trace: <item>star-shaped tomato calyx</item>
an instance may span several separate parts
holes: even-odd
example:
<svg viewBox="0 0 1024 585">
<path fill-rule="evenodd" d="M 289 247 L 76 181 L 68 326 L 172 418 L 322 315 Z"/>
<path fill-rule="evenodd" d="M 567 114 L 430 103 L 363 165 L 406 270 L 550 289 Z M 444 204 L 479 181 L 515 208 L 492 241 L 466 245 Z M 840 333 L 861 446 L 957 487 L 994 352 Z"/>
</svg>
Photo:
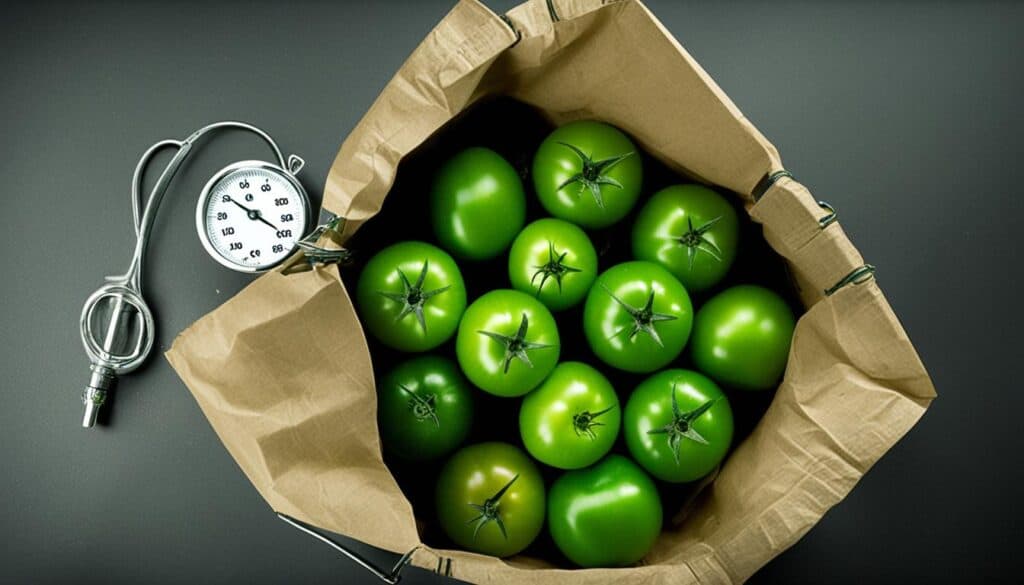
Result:
<svg viewBox="0 0 1024 585">
<path fill-rule="evenodd" d="M 609 185 L 622 189 L 623 185 L 615 179 L 605 174 L 623 160 L 634 154 L 632 151 L 596 161 L 577 147 L 568 143 L 560 142 L 558 143 L 573 151 L 579 158 L 581 162 L 581 170 L 558 186 L 558 190 L 577 182 L 580 186 L 577 197 L 586 189 L 590 191 L 598 207 L 604 209 L 602 186 Z"/>
<path fill-rule="evenodd" d="M 694 227 L 692 217 L 687 216 L 688 230 L 675 239 L 682 245 L 687 247 L 688 261 L 689 269 L 692 270 L 694 260 L 699 252 L 703 252 L 720 262 L 722 253 L 714 241 L 708 238 L 707 234 L 716 223 L 721 220 L 721 216 L 716 217 L 704 223 L 697 227 Z"/>
<path fill-rule="evenodd" d="M 518 473 L 492 496 L 484 501 L 483 504 L 469 503 L 468 505 L 478 512 L 477 516 L 469 520 L 467 524 L 476 523 L 473 535 L 474 542 L 483 525 L 484 526 L 493 521 L 497 525 L 506 541 L 508 537 L 506 528 L 500 514 L 500 499 L 518 478 Z"/>
<path fill-rule="evenodd" d="M 429 261 L 425 259 L 415 284 L 411 283 L 404 273 L 400 268 L 396 269 L 401 280 L 403 288 L 402 292 L 398 293 L 386 291 L 376 291 L 381 295 L 398 303 L 402 307 L 394 321 L 400 321 L 409 314 L 414 314 L 421 328 L 426 332 L 427 327 L 423 309 L 426 302 L 432 298 L 448 290 L 450 285 L 427 291 L 423 290 L 425 278 L 429 270 Z"/>
<path fill-rule="evenodd" d="M 578 437 L 584 435 L 592 440 L 596 440 L 597 436 L 594 430 L 594 427 L 605 426 L 603 422 L 599 422 L 597 419 L 604 414 L 616 407 L 613 405 L 599 411 L 592 413 L 587 410 L 573 415 L 573 430 Z"/>
<path fill-rule="evenodd" d="M 413 392 L 403 385 L 399 384 L 398 387 L 402 391 L 409 397 L 408 406 L 413 415 L 417 421 L 431 420 L 437 428 L 441 427 L 436 411 L 436 396 L 432 394 L 421 396 Z"/>
<path fill-rule="evenodd" d="M 569 252 L 557 253 L 553 242 L 549 241 L 549 257 L 546 264 L 534 266 L 536 270 L 531 279 L 531 285 L 533 285 L 539 275 L 541 278 L 540 283 L 537 287 L 536 294 L 538 297 L 548 278 L 554 278 L 560 294 L 562 291 L 562 282 L 567 274 L 581 272 L 580 269 L 565 264 L 565 258 Z"/>
<path fill-rule="evenodd" d="M 520 325 L 515 336 L 509 336 L 482 330 L 477 332 L 503 345 L 505 349 L 503 360 L 503 372 L 508 373 L 512 360 L 517 358 L 532 369 L 533 365 L 529 358 L 528 351 L 553 347 L 549 344 L 527 341 L 526 336 L 529 324 L 527 314 L 523 313 Z"/>
<path fill-rule="evenodd" d="M 676 386 L 674 383 L 671 390 L 672 410 L 672 421 L 660 428 L 647 431 L 648 435 L 665 434 L 676 464 L 680 463 L 679 447 L 684 438 L 691 440 L 704 445 L 709 445 L 708 441 L 693 427 L 693 423 L 710 409 L 717 402 L 718 398 L 708 400 L 692 411 L 684 412 L 680 410 L 676 396 Z"/>
<path fill-rule="evenodd" d="M 633 307 L 619 298 L 606 286 L 602 284 L 602 288 L 632 317 L 633 323 L 617 331 L 613 336 L 618 335 L 628 330 L 628 338 L 632 340 L 641 332 L 649 336 L 659 347 L 663 347 L 663 343 L 655 327 L 656 322 L 675 320 L 677 316 L 669 314 L 660 313 L 653 311 L 653 304 L 655 297 L 655 291 L 651 291 L 644 307 L 640 308 Z"/>
</svg>

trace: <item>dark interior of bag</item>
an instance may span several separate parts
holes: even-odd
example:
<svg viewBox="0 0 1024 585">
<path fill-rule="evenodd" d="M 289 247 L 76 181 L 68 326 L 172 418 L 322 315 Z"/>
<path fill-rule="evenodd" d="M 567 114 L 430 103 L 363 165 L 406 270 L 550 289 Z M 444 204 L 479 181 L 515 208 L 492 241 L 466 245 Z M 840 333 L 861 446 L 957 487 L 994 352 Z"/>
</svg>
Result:
<svg viewBox="0 0 1024 585">
<path fill-rule="evenodd" d="M 380 213 L 363 226 L 347 244 L 356 255 L 354 267 L 341 271 L 349 291 L 355 291 L 361 265 L 382 248 L 403 240 L 435 241 L 429 219 L 429 189 L 435 170 L 454 154 L 470 146 L 483 146 L 498 152 L 517 169 L 527 193 L 527 223 L 548 216 L 534 193 L 530 176 L 533 153 L 554 127 L 537 109 L 507 97 L 493 97 L 480 101 L 453 120 L 401 162 L 396 179 Z M 707 292 L 690 294 L 695 308 L 717 292 L 736 284 L 758 284 L 782 293 L 796 316 L 804 311 L 790 281 L 784 261 L 764 242 L 760 227 L 749 219 L 739 196 L 710 184 L 733 203 L 741 222 L 739 255 L 726 278 Z M 384 452 L 384 459 L 416 513 L 423 543 L 441 549 L 457 548 L 439 528 L 434 508 L 434 485 L 444 460 L 427 464 L 409 463 Z M 643 157 L 644 184 L 639 202 L 627 217 L 609 228 L 588 232 L 598 252 L 599 272 L 631 258 L 630 225 L 648 196 L 667 186 L 692 182 L 645 153 Z M 579 360 L 596 366 L 613 384 L 623 406 L 632 391 L 647 375 L 617 371 L 601 362 L 593 354 L 583 336 L 581 305 L 558 314 L 562 344 L 560 361 Z M 475 394 L 477 416 L 466 444 L 500 440 L 522 447 L 518 426 L 519 398 L 502 398 L 480 391 Z M 506 253 L 492 260 L 479 262 L 459 261 L 470 302 L 492 289 L 510 288 Z M 774 392 L 746 392 L 723 387 L 730 399 L 735 421 L 733 449 L 748 436 L 771 402 Z M 678 513 L 707 482 L 672 484 L 657 481 L 665 514 L 664 531 L 685 530 L 685 518 Z M 521 554 L 569 569 L 572 565 L 558 550 L 544 529 L 538 539 Z M 393 366 L 409 357 L 367 336 L 377 380 Z M 563 471 L 537 463 L 548 487 Z M 454 337 L 433 352 L 455 359 Z M 695 369 L 686 350 L 670 367 Z M 621 432 L 611 452 L 629 456 Z M 563 327 L 562 323 L 579 323 L 578 327 Z"/>
</svg>

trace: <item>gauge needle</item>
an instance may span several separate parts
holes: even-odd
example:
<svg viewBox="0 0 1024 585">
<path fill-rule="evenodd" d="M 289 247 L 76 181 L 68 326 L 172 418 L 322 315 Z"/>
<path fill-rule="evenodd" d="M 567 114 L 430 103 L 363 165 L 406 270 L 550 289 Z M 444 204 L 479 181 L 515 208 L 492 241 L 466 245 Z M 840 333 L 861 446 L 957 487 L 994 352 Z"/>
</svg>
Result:
<svg viewBox="0 0 1024 585">
<path fill-rule="evenodd" d="M 259 210 L 250 209 L 230 197 L 229 200 L 239 207 L 245 210 L 249 219 L 261 221 L 276 231 L 279 229 L 276 226 L 264 218 Z"/>
</svg>

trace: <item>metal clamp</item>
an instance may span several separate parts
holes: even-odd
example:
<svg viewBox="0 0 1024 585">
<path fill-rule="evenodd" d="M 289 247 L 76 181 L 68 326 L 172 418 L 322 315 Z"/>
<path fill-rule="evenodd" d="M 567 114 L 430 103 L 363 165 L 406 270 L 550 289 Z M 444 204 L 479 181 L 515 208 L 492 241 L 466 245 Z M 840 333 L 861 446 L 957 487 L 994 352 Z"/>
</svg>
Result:
<svg viewBox="0 0 1024 585">
<path fill-rule="evenodd" d="M 784 177 L 793 178 L 793 174 L 785 169 L 773 172 L 763 177 L 753 190 L 752 195 L 755 203 L 760 200 L 769 189 L 780 179 Z"/>
<path fill-rule="evenodd" d="M 829 213 L 818 220 L 820 228 L 823 229 L 836 222 L 838 218 L 836 211 L 832 205 L 825 201 L 820 200 L 816 203 L 822 208 L 829 212 Z"/>
<path fill-rule="evenodd" d="M 824 293 L 826 296 L 830 296 L 847 285 L 852 284 L 860 284 L 873 278 L 876 268 L 870 264 L 865 264 L 852 271 L 831 287 L 825 290 Z"/>
<path fill-rule="evenodd" d="M 381 569 L 365 558 L 323 534 L 308 524 L 280 512 L 276 512 L 278 517 L 290 525 L 306 534 L 315 538 L 341 553 L 383 581 L 391 585 L 398 583 L 401 578 L 400 572 L 411 562 L 413 555 L 418 548 L 416 547 L 402 555 L 393 567 L 389 570 Z M 450 561 L 449 563 L 449 575 L 450 573 Z"/>
<path fill-rule="evenodd" d="M 309 234 L 296 243 L 302 254 L 293 260 L 282 270 L 283 274 L 290 274 L 311 270 L 315 265 L 336 264 L 346 265 L 351 261 L 352 255 L 351 251 L 341 246 L 340 239 L 342 227 L 346 221 L 344 217 L 328 214 L 328 220 L 319 225 Z M 319 245 L 319 240 L 325 236 L 340 247 L 334 249 L 326 248 Z"/>
</svg>

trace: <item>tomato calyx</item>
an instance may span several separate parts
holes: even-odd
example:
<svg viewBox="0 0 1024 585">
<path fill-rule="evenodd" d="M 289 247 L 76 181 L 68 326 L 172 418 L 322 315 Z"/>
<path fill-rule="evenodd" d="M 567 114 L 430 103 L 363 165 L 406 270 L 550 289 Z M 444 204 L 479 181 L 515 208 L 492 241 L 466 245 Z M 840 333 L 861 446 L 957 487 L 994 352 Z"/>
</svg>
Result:
<svg viewBox="0 0 1024 585">
<path fill-rule="evenodd" d="M 692 411 L 682 412 L 679 407 L 676 396 L 676 387 L 674 383 L 671 391 L 673 420 L 661 428 L 646 431 L 648 435 L 666 434 L 669 446 L 671 450 L 676 464 L 680 465 L 679 452 L 679 447 L 684 437 L 704 445 L 709 445 L 708 441 L 692 426 L 694 421 L 704 414 L 717 402 L 718 398 L 707 401 Z"/>
<path fill-rule="evenodd" d="M 722 252 L 715 243 L 706 237 L 707 232 L 719 221 L 723 218 L 720 216 L 716 217 L 695 228 L 693 224 L 692 217 L 687 217 L 688 230 L 675 239 L 681 244 L 687 247 L 689 269 L 692 270 L 694 260 L 698 252 L 703 252 L 713 257 L 716 261 L 721 262 L 721 258 Z"/>
<path fill-rule="evenodd" d="M 582 169 L 557 187 L 559 191 L 570 184 L 579 183 L 580 187 L 577 197 L 586 189 L 590 191 L 598 207 L 604 209 L 602 190 L 602 185 L 611 185 L 623 190 L 623 185 L 618 181 L 604 174 L 618 163 L 634 154 L 632 151 L 619 155 L 595 161 L 576 146 L 565 142 L 557 142 L 571 150 L 580 158 Z"/>
<path fill-rule="evenodd" d="M 506 492 L 518 478 L 520 474 L 517 474 L 492 496 L 488 498 L 481 504 L 469 503 L 468 505 L 478 512 L 477 516 L 469 520 L 467 524 L 477 523 L 474 529 L 473 537 L 474 541 L 482 527 L 491 522 L 493 522 L 497 525 L 505 539 L 508 539 L 507 530 L 501 517 L 499 508 L 500 500 Z"/>
<path fill-rule="evenodd" d="M 519 359 L 532 369 L 533 365 L 527 351 L 554 347 L 549 344 L 528 341 L 526 337 L 528 326 L 528 316 L 524 313 L 517 333 L 514 337 L 483 330 L 477 332 L 505 346 L 505 353 L 503 359 L 503 372 L 507 374 L 513 359 Z"/>
<path fill-rule="evenodd" d="M 557 284 L 560 295 L 562 291 L 562 280 L 567 274 L 582 271 L 579 269 L 565 264 L 564 260 L 568 252 L 566 251 L 559 254 L 555 251 L 554 243 L 549 240 L 549 258 L 547 263 L 543 265 L 534 266 L 537 270 L 533 275 L 531 279 L 531 286 L 535 282 L 538 276 L 541 276 L 541 280 L 535 295 L 539 297 L 544 285 L 549 278 L 554 278 Z"/>
<path fill-rule="evenodd" d="M 592 440 L 596 440 L 597 436 L 592 428 L 605 425 L 595 419 L 610 411 L 615 406 L 610 406 L 602 410 L 594 413 L 584 411 L 573 415 L 573 429 L 577 436 L 585 435 Z"/>
<path fill-rule="evenodd" d="M 408 408 L 409 407 L 417 421 L 431 420 L 436 427 L 440 428 L 439 419 L 436 412 L 436 395 L 430 394 L 425 397 L 419 395 L 406 388 L 404 385 L 398 384 L 399 389 L 409 396 Z"/>
<path fill-rule="evenodd" d="M 426 332 L 426 325 L 423 307 L 428 300 L 448 290 L 450 285 L 428 291 L 423 290 L 424 281 L 429 269 L 429 261 L 425 259 L 415 284 L 412 284 L 400 268 L 396 269 L 402 282 L 403 290 L 400 294 L 387 291 L 376 291 L 380 294 L 402 305 L 401 309 L 394 321 L 400 321 L 409 314 L 414 314 L 423 331 Z"/>
<path fill-rule="evenodd" d="M 663 343 L 655 327 L 655 323 L 663 321 L 675 320 L 678 316 L 654 312 L 652 307 L 656 293 L 652 290 L 643 308 L 635 308 L 617 297 L 608 287 L 602 284 L 602 288 L 633 318 L 632 326 L 625 326 L 611 336 L 616 336 L 628 330 L 628 338 L 632 340 L 641 332 L 647 334 L 659 347 L 663 347 Z"/>
</svg>

